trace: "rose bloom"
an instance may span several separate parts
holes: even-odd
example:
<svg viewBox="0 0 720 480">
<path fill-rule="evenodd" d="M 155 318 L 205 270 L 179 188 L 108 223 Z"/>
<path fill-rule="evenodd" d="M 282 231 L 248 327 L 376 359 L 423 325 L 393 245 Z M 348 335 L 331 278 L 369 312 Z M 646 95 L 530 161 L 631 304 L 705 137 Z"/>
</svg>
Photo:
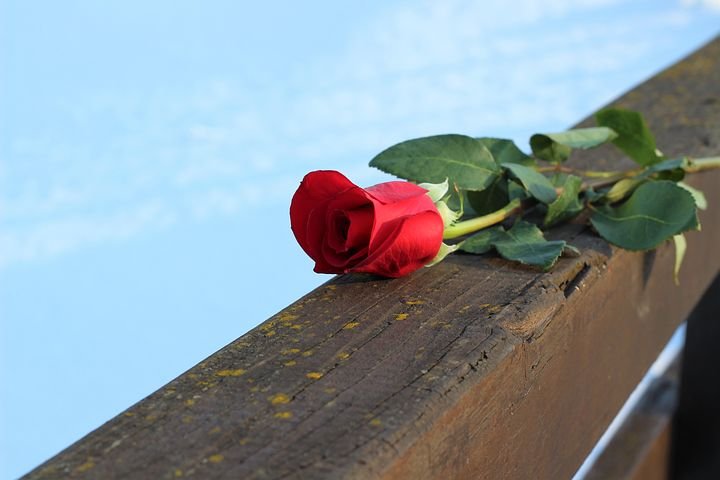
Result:
<svg viewBox="0 0 720 480">
<path fill-rule="evenodd" d="M 361 272 L 390 277 L 399 277 L 413 272 L 431 261 L 437 254 L 441 246 L 444 226 L 442 217 L 424 188 L 406 181 L 395 181 L 383 183 L 364 189 L 357 186 L 337 171 L 315 171 L 306 175 L 293 197 L 290 208 L 291 228 L 300 246 L 315 262 L 314 271 L 318 273 L 340 273 Z"/>
</svg>

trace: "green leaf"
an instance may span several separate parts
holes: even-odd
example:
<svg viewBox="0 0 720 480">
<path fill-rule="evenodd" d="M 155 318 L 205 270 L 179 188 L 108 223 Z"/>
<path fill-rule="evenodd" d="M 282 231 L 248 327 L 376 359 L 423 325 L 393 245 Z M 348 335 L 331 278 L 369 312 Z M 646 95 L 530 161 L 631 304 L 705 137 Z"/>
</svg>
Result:
<svg viewBox="0 0 720 480">
<path fill-rule="evenodd" d="M 549 180 L 535 169 L 518 164 L 509 163 L 501 165 L 506 169 L 510 171 L 523 185 L 532 196 L 542 202 L 548 204 L 554 201 L 557 197 L 555 189 Z"/>
<path fill-rule="evenodd" d="M 684 157 L 680 158 L 663 160 L 648 167 L 635 178 L 648 178 L 652 177 L 656 179 L 669 180 L 676 182 L 682 181 L 686 173 L 684 168 L 688 166 L 689 162 L 687 158 Z"/>
<path fill-rule="evenodd" d="M 566 243 L 565 241 L 547 241 L 538 227 L 530 223 L 523 221 L 518 221 L 507 233 L 508 238 L 501 241 L 495 242 L 495 247 L 498 251 L 500 255 L 507 259 L 517 261 L 524 264 L 538 266 L 546 270 L 552 267 L 562 253 Z"/>
<path fill-rule="evenodd" d="M 383 171 L 404 179 L 420 182 L 440 183 L 447 178 L 463 190 L 483 190 L 495 180 L 501 172 L 489 149 L 474 138 L 462 135 L 448 134 L 414 139 L 397 144 L 385 150 L 372 159 L 370 165 Z"/>
<path fill-rule="evenodd" d="M 600 192 L 596 192 L 592 187 L 588 187 L 582 193 L 584 201 L 591 203 L 596 202 L 604 198 L 604 194 Z"/>
<path fill-rule="evenodd" d="M 616 138 L 618 134 L 610 128 L 604 127 L 587 128 L 575 129 L 557 133 L 535 134 L 530 138 L 530 144 L 534 155 L 539 158 L 554 163 L 560 163 L 565 161 L 569 156 L 572 149 L 576 148 L 587 149 L 603 144 Z"/>
<path fill-rule="evenodd" d="M 533 158 L 527 155 L 518 148 L 512 140 L 487 137 L 480 137 L 476 139 L 489 149 L 495 160 L 498 164 L 513 163 L 521 164 L 527 166 L 532 166 L 536 164 Z"/>
<path fill-rule="evenodd" d="M 501 226 L 497 226 L 485 229 L 484 229 L 473 235 L 460 243 L 460 250 L 470 253 L 477 254 L 482 254 L 491 251 L 494 247 L 495 242 L 506 238 L 506 230 Z"/>
<path fill-rule="evenodd" d="M 554 163 L 561 163 L 568 159 L 571 153 L 572 148 L 566 145 L 554 141 L 549 135 L 541 134 L 534 134 L 530 139 L 530 143 L 533 153 L 537 158 Z"/>
<path fill-rule="evenodd" d="M 566 246 L 566 241 L 547 241 L 538 227 L 531 223 L 519 220 L 507 232 L 503 227 L 499 226 L 484 230 L 474 235 L 461 243 L 460 249 L 466 252 L 479 254 L 488 252 L 494 247 L 503 258 L 525 264 L 540 267 L 546 270 L 553 266 Z"/>
<path fill-rule="evenodd" d="M 687 247 L 686 239 L 683 234 L 673 235 L 674 246 L 675 248 L 675 259 L 673 275 L 675 284 L 679 286 L 679 273 L 684 257 Z"/>
<path fill-rule="evenodd" d="M 471 206 L 478 216 L 484 215 L 495 211 L 503 207 L 509 202 L 508 191 L 508 180 L 503 177 L 498 177 L 487 189 L 480 191 L 471 191 L 467 192 L 467 198 Z"/>
<path fill-rule="evenodd" d="M 634 111 L 614 108 L 610 108 L 598 112 L 595 117 L 598 125 L 608 127 L 614 130 L 619 135 L 612 141 L 615 145 L 636 162 L 646 166 L 655 164 L 661 161 L 662 157 L 658 154 L 655 139 L 641 114 Z"/>
<path fill-rule="evenodd" d="M 668 171 L 673 171 L 679 169 L 683 169 L 689 165 L 688 158 L 682 157 L 681 158 L 667 159 L 663 160 L 648 167 L 641 175 L 646 177 L 651 175 L 657 173 Z"/>
<path fill-rule="evenodd" d="M 706 210 L 708 205 L 706 198 L 704 194 L 701 190 L 695 188 L 683 182 L 677 182 L 677 185 L 691 193 L 695 201 L 697 208 L 701 210 Z"/>
<path fill-rule="evenodd" d="M 687 230 L 698 228 L 695 203 L 691 194 L 671 181 L 660 180 L 646 182 L 637 188 L 626 202 L 617 207 L 603 206 L 595 209 L 591 217 L 591 223 L 601 236 L 617 246 L 630 250 L 649 250 L 675 235 Z"/>
<path fill-rule="evenodd" d="M 550 226 L 573 217 L 583 210 L 583 203 L 578 199 L 582 184 L 582 178 L 572 175 L 567 175 L 564 179 L 563 183 L 558 186 L 562 186 L 562 191 L 556 200 L 549 205 L 544 221 L 544 226 Z"/>
<path fill-rule="evenodd" d="M 529 197 L 529 194 L 521 184 L 512 180 L 508 180 L 508 197 L 510 201 L 517 199 L 523 200 Z"/>
</svg>

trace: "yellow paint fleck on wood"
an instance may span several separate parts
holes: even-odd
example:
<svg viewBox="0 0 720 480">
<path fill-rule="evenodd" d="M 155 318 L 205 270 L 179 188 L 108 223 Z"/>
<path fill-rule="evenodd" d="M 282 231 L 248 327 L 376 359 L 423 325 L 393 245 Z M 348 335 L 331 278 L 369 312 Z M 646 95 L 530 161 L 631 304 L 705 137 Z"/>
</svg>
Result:
<svg viewBox="0 0 720 480">
<path fill-rule="evenodd" d="M 424 300 L 414 299 L 411 300 L 406 300 L 404 303 L 407 305 L 420 305 L 425 303 L 426 302 Z"/>
<path fill-rule="evenodd" d="M 220 454 L 215 454 L 208 457 L 209 462 L 214 463 L 219 463 L 223 461 L 224 459 L 224 455 Z"/>
<path fill-rule="evenodd" d="M 222 428 L 218 426 L 214 426 L 208 433 L 209 434 L 215 434 L 220 433 L 221 429 Z"/>
<path fill-rule="evenodd" d="M 239 368 L 241 369 L 227 369 L 221 370 L 215 373 L 216 376 L 223 377 L 235 377 L 240 376 L 246 373 L 245 369 Z"/>
<path fill-rule="evenodd" d="M 358 322 L 349 322 L 343 326 L 343 329 L 353 329 L 357 327 L 360 323 Z"/>
<path fill-rule="evenodd" d="M 314 353 L 314 351 L 312 350 L 307 350 L 301 353 L 303 357 L 308 357 L 313 355 Z"/>
<path fill-rule="evenodd" d="M 174 477 L 179 478 L 183 476 L 183 471 L 180 469 L 175 469 L 174 472 Z"/>
<path fill-rule="evenodd" d="M 294 324 L 290 325 L 290 328 L 295 330 L 299 330 L 303 328 L 303 326 L 299 324 Z"/>
<path fill-rule="evenodd" d="M 337 354 L 337 358 L 341 359 L 339 360 L 344 360 L 348 359 L 351 355 L 349 353 L 345 352 L 341 352 Z"/>
<path fill-rule="evenodd" d="M 250 392 L 258 392 L 260 389 L 260 387 L 258 386 L 254 386 L 250 388 Z"/>
<path fill-rule="evenodd" d="M 297 315 L 292 314 L 288 312 L 283 312 L 278 315 L 277 320 L 278 320 L 282 322 L 286 322 L 295 320 L 300 317 Z"/>
<path fill-rule="evenodd" d="M 336 388 L 334 387 L 326 387 L 328 388 L 324 388 L 324 392 L 328 394 L 332 394 L 336 392 Z"/>
<path fill-rule="evenodd" d="M 182 418 L 182 423 L 188 424 L 193 422 L 194 418 L 192 415 L 184 415 Z"/>
<path fill-rule="evenodd" d="M 284 365 L 289 367 L 292 366 L 296 365 L 298 363 L 294 360 L 292 360 L 285 362 Z"/>
<path fill-rule="evenodd" d="M 145 420 L 149 422 L 152 422 L 156 420 L 157 418 L 157 416 L 153 414 L 148 414 L 150 415 L 145 416 Z"/>
<path fill-rule="evenodd" d="M 377 418 L 374 418 L 368 423 L 372 426 L 378 427 L 382 426 L 382 422 L 381 420 Z"/>
<path fill-rule="evenodd" d="M 282 404 L 286 404 L 290 402 L 291 400 L 289 396 L 283 393 L 279 393 L 269 397 L 270 402 L 274 405 Z"/>
<path fill-rule="evenodd" d="M 407 313 L 397 313 L 399 314 L 395 314 L 394 317 L 396 321 L 401 321 L 406 320 L 409 316 L 409 314 Z"/>
<path fill-rule="evenodd" d="M 315 380 L 319 379 L 323 377 L 323 373 L 319 372 L 308 372 L 306 375 L 307 378 Z"/>
<path fill-rule="evenodd" d="M 190 407 L 194 405 L 195 404 L 195 400 L 193 399 L 188 399 L 184 401 L 185 406 Z"/>
<path fill-rule="evenodd" d="M 301 350 L 298 348 L 288 348 L 290 349 L 285 349 L 280 352 L 284 355 L 286 355 L 295 354 L 300 353 Z"/>
<path fill-rule="evenodd" d="M 248 443 L 250 439 L 246 437 L 244 437 L 238 441 L 238 444 L 242 446 L 247 444 Z"/>
<path fill-rule="evenodd" d="M 487 310 L 489 313 L 494 314 L 500 312 L 503 308 L 503 306 L 499 305 L 491 305 Z"/>
<path fill-rule="evenodd" d="M 276 320 L 269 320 L 260 325 L 260 330 L 265 332 L 274 328 L 277 323 L 279 319 L 274 319 Z"/>
<path fill-rule="evenodd" d="M 333 291 L 337 289 L 337 286 L 335 285 L 327 285 L 327 289 L 332 290 L 333 290 Z"/>
<path fill-rule="evenodd" d="M 275 330 L 271 330 L 265 333 L 266 338 L 267 337 L 271 337 L 277 334 Z"/>
<path fill-rule="evenodd" d="M 133 412 L 124 412 L 124 416 L 130 417 L 135 416 L 135 413 Z"/>
<path fill-rule="evenodd" d="M 283 419 L 289 419 L 293 417 L 292 412 L 288 411 L 283 411 L 275 413 L 274 417 L 276 418 Z"/>
<path fill-rule="evenodd" d="M 80 465 L 75 469 L 77 473 L 82 473 L 94 468 L 95 464 L 93 459 L 94 458 L 90 457 L 84 463 Z"/>
</svg>

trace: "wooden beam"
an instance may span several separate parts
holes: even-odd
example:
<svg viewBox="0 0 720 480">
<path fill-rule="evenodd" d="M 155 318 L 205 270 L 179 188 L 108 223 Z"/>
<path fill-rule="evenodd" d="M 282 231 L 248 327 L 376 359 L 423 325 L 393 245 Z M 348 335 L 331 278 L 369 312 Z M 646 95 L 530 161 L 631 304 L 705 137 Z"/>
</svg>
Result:
<svg viewBox="0 0 720 480">
<path fill-rule="evenodd" d="M 439 265 L 395 281 L 351 275 L 334 278 L 31 472 L 26 478 L 246 478 L 266 479 L 295 478 L 568 478 L 575 471 L 655 357 L 720 268 L 720 257 L 715 253 L 720 240 L 720 171 L 695 176 L 690 183 L 706 191 L 711 208 L 701 214 L 703 232 L 688 235 L 689 249 L 678 288 L 672 282 L 673 249 L 667 245 L 647 254 L 614 250 L 581 224 L 566 225 L 552 233 L 568 239 L 582 251 L 580 258 L 562 259 L 550 274 L 518 266 L 494 258 L 456 255 Z M 619 99 L 617 104 L 644 112 L 667 154 L 711 155 L 720 152 L 720 40 L 716 41 Z M 608 149 L 582 156 L 579 163 L 623 166 L 625 161 Z"/>
<path fill-rule="evenodd" d="M 664 372 L 659 376 L 651 380 L 647 388 L 583 479 L 584 480 L 664 480 L 669 478 L 670 456 L 670 435 L 672 420 L 677 404 L 681 350 L 678 351 Z"/>
</svg>

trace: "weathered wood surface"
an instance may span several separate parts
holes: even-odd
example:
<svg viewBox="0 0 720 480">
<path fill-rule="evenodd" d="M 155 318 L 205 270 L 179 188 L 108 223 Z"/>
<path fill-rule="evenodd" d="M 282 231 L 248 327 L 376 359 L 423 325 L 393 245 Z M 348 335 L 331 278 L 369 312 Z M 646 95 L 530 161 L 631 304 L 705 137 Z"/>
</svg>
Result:
<svg viewBox="0 0 720 480">
<path fill-rule="evenodd" d="M 670 478 L 670 433 L 673 415 L 677 406 L 677 400 L 679 389 L 680 352 L 679 351 L 664 373 L 659 377 L 652 380 L 650 384 L 628 416 L 598 458 L 583 480 L 664 480 Z"/>
<path fill-rule="evenodd" d="M 720 240 L 720 171 L 696 176 L 690 183 L 706 190 L 712 208 L 701 215 L 704 231 L 688 235 L 689 248 L 678 289 L 672 282 L 673 251 L 668 245 L 649 255 L 613 250 L 581 224 L 568 225 L 555 232 L 581 249 L 582 257 L 562 259 L 552 272 L 544 274 L 490 257 L 454 256 L 439 265 L 396 281 L 354 276 L 336 277 L 31 472 L 26 478 L 274 478 L 511 478 L 561 479 L 572 475 L 660 350 L 718 271 L 720 258 L 715 252 Z M 720 40 L 623 96 L 618 104 L 645 112 L 666 153 L 702 156 L 720 152 Z M 617 154 L 608 150 L 585 155 L 583 161 L 623 165 Z"/>
</svg>

